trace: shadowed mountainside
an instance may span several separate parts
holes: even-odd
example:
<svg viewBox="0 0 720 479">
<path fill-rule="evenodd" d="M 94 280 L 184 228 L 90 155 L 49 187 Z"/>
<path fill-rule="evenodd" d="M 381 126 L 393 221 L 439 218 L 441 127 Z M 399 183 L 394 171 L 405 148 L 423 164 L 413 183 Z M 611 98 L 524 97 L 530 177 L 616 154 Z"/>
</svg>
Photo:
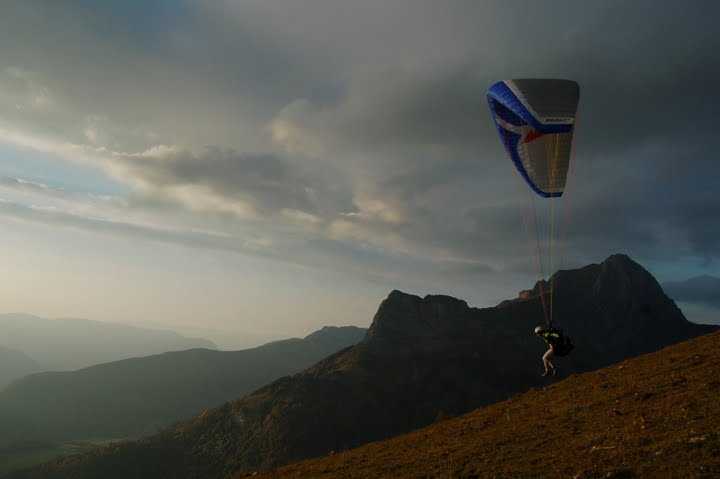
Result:
<svg viewBox="0 0 720 479">
<path fill-rule="evenodd" d="M 430 477 L 485 478 L 533 477 L 552 478 L 659 478 L 666 477 L 705 478 L 720 477 L 720 346 L 720 332 L 698 338 L 594 372 L 575 375 L 548 388 L 536 389 L 514 398 L 394 439 L 371 444 L 344 453 L 294 464 L 254 478 L 407 478 Z M 248 477 L 244 472 L 234 479 Z"/>
<path fill-rule="evenodd" d="M 365 339 L 357 345 L 337 353 L 301 373 L 281 379 L 241 399 L 208 412 L 148 439 L 112 446 L 93 454 L 63 459 L 20 477 L 204 477 L 225 477 L 236 472 L 276 466 L 394 436 L 430 424 L 439 417 L 464 413 L 546 383 L 538 376 L 543 345 L 531 332 L 542 316 L 538 284 L 529 299 L 506 301 L 494 308 L 472 309 L 463 301 L 445 296 L 418 297 L 394 291 L 382 302 Z M 555 274 L 553 305 L 556 317 L 578 346 L 572 356 L 560 362 L 562 375 L 594 369 L 717 329 L 689 323 L 649 273 L 625 255 L 613 255 L 600 264 Z"/>
<path fill-rule="evenodd" d="M 301 339 L 291 339 L 269 343 L 252 349 L 230 352 L 196 349 L 108 363 L 72 372 L 56 372 L 35 374 L 17 381 L 0 394 L 0 448 L 19 442 L 56 441 L 76 439 L 135 436 L 154 432 L 178 420 L 198 414 L 205 409 L 238 397 L 280 377 L 300 371 L 332 353 L 361 341 L 367 330 L 355 327 L 326 327 Z"/>
</svg>

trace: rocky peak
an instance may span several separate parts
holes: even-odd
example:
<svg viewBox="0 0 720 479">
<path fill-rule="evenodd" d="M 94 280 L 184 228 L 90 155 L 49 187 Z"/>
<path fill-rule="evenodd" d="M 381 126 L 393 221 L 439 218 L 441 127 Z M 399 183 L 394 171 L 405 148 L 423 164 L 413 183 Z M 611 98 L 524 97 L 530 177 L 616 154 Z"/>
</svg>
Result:
<svg viewBox="0 0 720 479">
<path fill-rule="evenodd" d="M 394 289 L 381 304 L 368 331 L 367 342 L 390 341 L 410 343 L 420 340 L 444 336 L 460 329 L 472 313 L 466 302 L 449 296 L 441 295 L 428 295 L 423 298 Z"/>
</svg>

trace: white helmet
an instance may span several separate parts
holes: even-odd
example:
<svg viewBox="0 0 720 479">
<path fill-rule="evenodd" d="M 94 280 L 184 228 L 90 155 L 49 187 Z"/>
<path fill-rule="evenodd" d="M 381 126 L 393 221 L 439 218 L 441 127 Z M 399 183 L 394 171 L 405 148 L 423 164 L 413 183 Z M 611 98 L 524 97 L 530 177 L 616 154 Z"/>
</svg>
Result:
<svg viewBox="0 0 720 479">
<path fill-rule="evenodd" d="M 542 326 L 538 326 L 534 329 L 534 333 L 537 334 L 542 334 L 540 333 L 544 332 L 544 328 Z"/>
</svg>

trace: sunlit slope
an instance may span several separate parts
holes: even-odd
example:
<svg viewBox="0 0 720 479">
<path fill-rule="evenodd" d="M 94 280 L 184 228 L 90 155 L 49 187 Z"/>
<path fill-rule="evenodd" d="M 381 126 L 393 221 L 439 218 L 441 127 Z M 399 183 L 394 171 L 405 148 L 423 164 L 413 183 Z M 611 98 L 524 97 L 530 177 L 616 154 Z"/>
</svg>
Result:
<svg viewBox="0 0 720 479">
<path fill-rule="evenodd" d="M 406 435 L 323 458 L 290 465 L 259 477 L 394 477 L 475 477 L 482 478 L 535 477 L 590 478 L 675 477 L 720 478 L 720 333 L 713 333 L 594 372 L 575 375 L 546 388 L 533 390 L 511 399 Z"/>
</svg>

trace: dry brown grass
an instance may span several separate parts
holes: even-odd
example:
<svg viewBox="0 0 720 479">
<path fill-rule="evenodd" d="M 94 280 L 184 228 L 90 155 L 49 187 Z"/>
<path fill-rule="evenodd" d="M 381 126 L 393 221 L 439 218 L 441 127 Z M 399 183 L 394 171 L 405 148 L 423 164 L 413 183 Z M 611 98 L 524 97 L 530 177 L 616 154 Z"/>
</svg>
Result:
<svg viewBox="0 0 720 479">
<path fill-rule="evenodd" d="M 720 478 L 720 333 L 714 333 L 594 372 L 572 376 L 558 383 L 473 412 L 402 436 L 322 458 L 306 461 L 254 476 L 260 478 L 382 478 L 673 478 Z"/>
</svg>

